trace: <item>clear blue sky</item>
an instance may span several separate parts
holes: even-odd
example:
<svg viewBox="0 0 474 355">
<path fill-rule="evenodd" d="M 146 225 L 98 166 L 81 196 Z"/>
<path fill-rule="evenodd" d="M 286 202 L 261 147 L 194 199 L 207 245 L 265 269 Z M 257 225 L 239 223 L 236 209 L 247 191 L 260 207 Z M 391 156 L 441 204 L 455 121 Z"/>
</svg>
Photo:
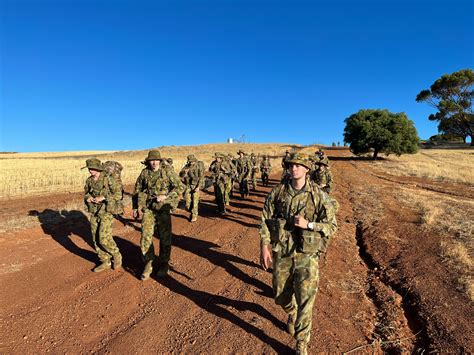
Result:
<svg viewBox="0 0 474 355">
<path fill-rule="evenodd" d="M 284 142 L 305 144 L 343 141 L 344 118 L 364 108 L 386 108 L 393 112 L 405 112 L 415 123 L 421 139 L 437 133 L 437 124 L 426 119 L 433 109 L 414 100 L 418 92 L 427 88 L 443 74 L 473 67 L 473 4 L 472 0 L 308 1 L 132 1 L 0 0 L 0 61 L 1 71 L 0 106 L 1 134 L 0 151 L 127 150 L 169 145 L 189 145 L 220 142 L 245 135 L 248 142 Z"/>
</svg>

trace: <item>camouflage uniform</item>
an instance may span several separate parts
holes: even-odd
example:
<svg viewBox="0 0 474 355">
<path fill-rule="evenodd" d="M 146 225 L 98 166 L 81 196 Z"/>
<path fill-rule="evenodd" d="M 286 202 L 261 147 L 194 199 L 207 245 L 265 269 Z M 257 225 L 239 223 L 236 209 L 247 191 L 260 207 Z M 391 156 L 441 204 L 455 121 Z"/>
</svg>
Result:
<svg viewBox="0 0 474 355">
<path fill-rule="evenodd" d="M 252 168 L 249 160 L 243 151 L 240 150 L 238 153 L 241 156 L 237 160 L 237 167 L 239 183 L 239 190 L 242 197 L 247 197 L 249 194 L 248 180 L 250 176 Z"/>
<path fill-rule="evenodd" d="M 232 155 L 228 154 L 225 158 L 228 162 L 231 168 L 231 175 L 228 183 L 226 184 L 225 189 L 225 204 L 226 206 L 230 204 L 230 198 L 233 194 L 233 190 L 234 182 L 237 176 L 237 168 L 235 164 L 235 159 L 233 159 Z"/>
<path fill-rule="evenodd" d="M 140 245 L 143 257 L 146 264 L 142 279 L 147 279 L 152 271 L 152 263 L 155 257 L 153 242 L 153 236 L 156 228 L 160 239 L 159 262 L 158 274 L 161 276 L 168 272 L 172 241 L 171 222 L 171 210 L 177 206 L 179 199 L 179 194 L 184 190 L 179 178 L 172 169 L 160 165 L 158 169 L 154 172 L 150 167 L 144 168 L 136 181 L 134 192 L 132 198 L 133 209 L 136 210 L 140 209 L 143 213 L 141 238 Z M 158 151 L 150 151 L 147 160 L 161 160 L 160 155 Z M 160 195 L 167 195 L 166 199 L 161 202 L 157 202 L 155 198 Z"/>
<path fill-rule="evenodd" d="M 319 282 L 319 274 L 318 263 L 320 255 L 325 252 L 330 239 L 337 227 L 335 212 L 332 202 L 329 196 L 308 179 L 302 189 L 296 191 L 292 186 L 290 177 L 286 182 L 280 184 L 274 188 L 267 198 L 263 209 L 260 233 L 262 246 L 271 245 L 273 256 L 273 285 L 275 302 L 282 307 L 289 316 L 289 330 L 294 333 L 295 340 L 305 348 L 310 339 L 312 320 L 312 310 Z M 294 226 L 294 219 L 295 215 L 301 215 L 312 224 L 312 230 L 299 228 Z M 287 162 L 303 165 L 301 155 L 295 153 Z M 304 165 L 311 168 L 306 158 Z"/>
<path fill-rule="evenodd" d="M 271 163 L 268 157 L 264 157 L 264 159 L 260 164 L 261 177 L 263 186 L 268 186 L 269 180 L 269 176 L 272 169 Z"/>
<path fill-rule="evenodd" d="M 203 163 L 197 160 L 194 155 L 188 155 L 187 159 L 187 163 L 181 170 L 179 175 L 185 187 L 185 190 L 183 194 L 184 200 L 185 198 L 186 209 L 191 212 L 190 220 L 193 222 L 197 220 L 198 212 L 199 196 L 200 188 L 202 188 L 204 183 L 204 176 Z"/>
<path fill-rule="evenodd" d="M 218 213 L 225 214 L 226 212 L 226 188 L 230 183 L 232 172 L 232 168 L 228 160 L 220 153 L 215 153 L 215 160 L 210 164 L 209 170 L 212 174 L 214 183 L 214 191 L 216 199 Z"/>
<path fill-rule="evenodd" d="M 253 191 L 256 191 L 257 187 L 257 174 L 259 169 L 258 160 L 258 159 L 253 152 L 250 157 L 251 169 L 251 178 L 253 189 Z"/>
<path fill-rule="evenodd" d="M 283 182 L 289 177 L 289 173 L 288 171 L 286 162 L 290 155 L 290 151 L 289 153 L 288 149 L 285 153 L 285 155 L 282 159 L 281 165 L 283 170 L 282 169 L 281 182 Z"/>
<path fill-rule="evenodd" d="M 84 190 L 84 201 L 90 214 L 90 220 L 91 230 L 94 247 L 102 264 L 93 269 L 96 273 L 111 268 L 111 258 L 113 258 L 114 264 L 114 269 L 121 267 L 122 257 L 112 235 L 112 230 L 113 214 L 118 213 L 117 206 L 122 197 L 122 186 L 114 178 L 103 171 L 103 166 L 98 159 L 88 159 L 86 162 L 86 167 L 101 172 L 96 182 L 92 176 L 88 177 L 85 183 Z M 105 201 L 98 203 L 87 202 L 89 198 L 95 198 L 101 196 L 105 197 Z"/>
<path fill-rule="evenodd" d="M 333 185 L 333 178 L 332 174 L 329 169 L 329 162 L 327 157 L 324 157 L 320 160 L 315 162 L 316 167 L 311 173 L 311 180 L 315 182 L 322 189 L 328 194 L 331 192 Z"/>
</svg>

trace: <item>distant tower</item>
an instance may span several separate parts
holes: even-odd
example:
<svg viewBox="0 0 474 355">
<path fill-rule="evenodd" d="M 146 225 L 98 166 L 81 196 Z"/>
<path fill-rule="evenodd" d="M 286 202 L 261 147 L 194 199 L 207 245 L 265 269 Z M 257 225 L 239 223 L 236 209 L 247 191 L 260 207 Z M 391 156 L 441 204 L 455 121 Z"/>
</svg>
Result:
<svg viewBox="0 0 474 355">
<path fill-rule="evenodd" d="M 228 138 L 227 141 L 228 144 L 233 144 L 233 138 Z"/>
</svg>

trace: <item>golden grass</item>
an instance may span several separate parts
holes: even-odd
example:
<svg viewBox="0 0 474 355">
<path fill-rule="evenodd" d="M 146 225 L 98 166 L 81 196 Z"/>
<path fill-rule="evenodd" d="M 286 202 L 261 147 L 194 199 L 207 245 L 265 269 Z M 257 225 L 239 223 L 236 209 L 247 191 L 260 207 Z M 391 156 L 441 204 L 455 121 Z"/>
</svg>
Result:
<svg viewBox="0 0 474 355">
<path fill-rule="evenodd" d="M 70 156 L 68 152 L 50 153 L 42 153 L 0 154 L 0 198 L 44 194 L 55 192 L 74 192 L 81 191 L 88 174 L 87 169 L 81 169 L 85 164 L 86 158 L 97 157 L 103 161 L 110 160 L 118 160 L 123 166 L 122 179 L 125 184 L 133 184 L 143 167 L 141 163 L 147 155 L 148 150 L 141 151 L 99 152 L 72 152 Z M 270 155 L 275 172 L 280 168 L 280 160 L 286 149 L 300 148 L 296 145 L 280 144 L 209 144 L 197 146 L 175 146 L 158 148 L 163 157 L 171 157 L 174 161 L 175 170 L 179 171 L 185 163 L 188 154 L 195 154 L 197 158 L 204 161 L 207 167 L 212 162 L 214 153 L 218 151 L 226 154 L 230 153 L 236 156 L 237 151 L 241 149 L 249 153 Z"/>
<path fill-rule="evenodd" d="M 375 162 L 377 167 L 391 174 L 400 176 L 404 175 L 428 178 L 443 181 L 442 180 L 474 184 L 474 149 L 424 149 L 415 154 L 411 155 L 393 156 L 389 156 L 387 160 Z"/>
<path fill-rule="evenodd" d="M 474 220 L 469 217 L 474 215 L 474 201 L 470 201 L 447 197 L 431 192 L 417 191 L 415 194 L 410 188 L 401 188 L 399 192 L 395 195 L 399 201 L 417 209 L 420 213 L 420 224 L 426 228 L 433 229 L 442 236 L 440 242 L 441 256 L 448 265 L 458 273 L 458 288 L 467 294 L 470 300 L 474 302 L 474 283 L 473 279 L 474 271 L 474 245 L 472 237 L 474 234 Z"/>
</svg>

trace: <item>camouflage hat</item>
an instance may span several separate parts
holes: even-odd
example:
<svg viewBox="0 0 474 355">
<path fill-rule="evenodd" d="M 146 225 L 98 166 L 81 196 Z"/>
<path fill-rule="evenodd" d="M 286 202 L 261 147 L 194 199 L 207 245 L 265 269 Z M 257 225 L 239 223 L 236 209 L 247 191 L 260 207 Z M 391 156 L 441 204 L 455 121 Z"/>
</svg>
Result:
<svg viewBox="0 0 474 355">
<path fill-rule="evenodd" d="M 169 164 L 173 164 L 173 159 L 171 158 L 167 158 L 166 160 Z"/>
<path fill-rule="evenodd" d="M 153 160 L 162 160 L 160 152 L 157 150 L 152 150 L 150 151 L 149 151 L 148 155 L 145 159 L 145 162 Z"/>
<path fill-rule="evenodd" d="M 304 166 L 309 169 L 312 169 L 312 164 L 310 160 L 308 155 L 303 153 L 294 153 L 290 155 L 290 157 L 286 160 L 285 164 L 288 168 L 289 164 L 298 164 Z"/>
<path fill-rule="evenodd" d="M 191 154 L 187 156 L 187 161 L 190 162 L 196 162 L 197 160 L 197 158 L 193 155 L 195 154 Z"/>
<path fill-rule="evenodd" d="M 251 156 L 254 157 L 255 157 L 255 153 L 251 153 Z"/>
<path fill-rule="evenodd" d="M 95 158 L 91 158 L 86 160 L 86 166 L 81 168 L 81 169 L 85 169 L 86 168 L 95 170 L 99 171 L 103 171 L 104 169 L 102 164 L 100 160 Z"/>
<path fill-rule="evenodd" d="M 245 154 L 245 152 L 240 149 L 237 153 L 238 154 Z"/>
<path fill-rule="evenodd" d="M 315 163 L 318 164 L 328 166 L 329 166 L 329 161 L 327 157 L 325 156 L 323 157 L 318 161 Z"/>
<path fill-rule="evenodd" d="M 222 153 L 218 152 L 215 152 L 214 157 L 215 158 L 223 158 L 223 157 Z"/>
</svg>

